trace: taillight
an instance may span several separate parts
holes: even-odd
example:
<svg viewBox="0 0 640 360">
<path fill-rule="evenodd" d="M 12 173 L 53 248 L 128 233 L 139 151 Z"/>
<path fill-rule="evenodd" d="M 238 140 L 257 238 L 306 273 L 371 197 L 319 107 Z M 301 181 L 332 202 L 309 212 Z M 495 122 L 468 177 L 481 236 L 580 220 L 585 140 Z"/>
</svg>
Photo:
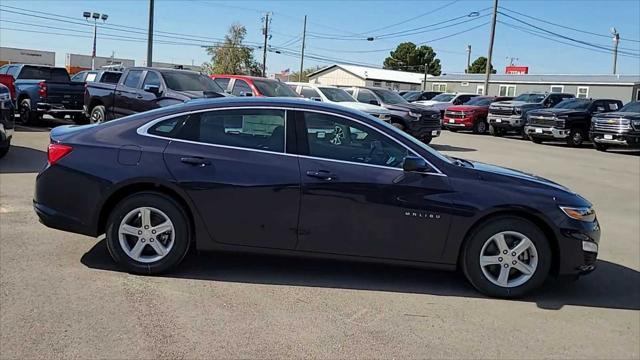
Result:
<svg viewBox="0 0 640 360">
<path fill-rule="evenodd" d="M 67 145 L 59 144 L 50 144 L 48 147 L 48 161 L 49 165 L 54 165 L 62 158 L 68 154 L 72 151 L 72 147 Z"/>
<path fill-rule="evenodd" d="M 37 84 L 39 88 L 38 92 L 39 96 L 45 98 L 47 97 L 47 86 L 46 82 L 41 82 Z"/>
</svg>

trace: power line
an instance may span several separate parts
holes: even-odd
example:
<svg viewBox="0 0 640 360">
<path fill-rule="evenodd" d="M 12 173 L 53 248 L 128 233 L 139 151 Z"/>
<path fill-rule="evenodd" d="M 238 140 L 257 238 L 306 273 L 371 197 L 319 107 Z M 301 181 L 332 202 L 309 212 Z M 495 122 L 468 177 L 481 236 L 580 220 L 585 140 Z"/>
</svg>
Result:
<svg viewBox="0 0 640 360">
<path fill-rule="evenodd" d="M 396 26 L 401 25 L 422 17 L 428 15 L 435 13 L 460 1 L 461 0 L 455 0 L 450 2 L 435 9 L 426 12 L 415 16 L 405 20 L 395 23 L 382 27 L 370 30 L 367 32 L 361 34 L 372 34 L 376 32 L 381 30 L 385 30 Z"/>
</svg>

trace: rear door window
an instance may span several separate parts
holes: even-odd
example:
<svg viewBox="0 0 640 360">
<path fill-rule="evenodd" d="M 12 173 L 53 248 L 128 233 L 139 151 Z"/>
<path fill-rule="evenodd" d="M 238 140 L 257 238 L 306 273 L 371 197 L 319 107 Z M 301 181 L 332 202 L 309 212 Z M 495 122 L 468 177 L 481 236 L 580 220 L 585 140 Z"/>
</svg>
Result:
<svg viewBox="0 0 640 360">
<path fill-rule="evenodd" d="M 234 84 L 233 87 L 232 94 L 238 96 L 245 96 L 250 93 L 252 93 L 252 89 L 250 87 L 244 80 L 236 79 Z"/>
<path fill-rule="evenodd" d="M 216 83 L 224 90 L 227 91 L 228 89 L 228 85 L 230 81 L 230 79 L 228 78 L 215 78 L 214 81 Z"/>
<path fill-rule="evenodd" d="M 137 88 L 139 87 L 142 74 L 143 70 L 132 70 L 128 72 L 127 77 L 126 77 L 124 82 L 124 86 L 132 88 Z"/>
<path fill-rule="evenodd" d="M 304 86 L 301 91 L 301 95 L 306 98 L 320 98 L 320 94 L 314 89 L 313 88 Z"/>
</svg>

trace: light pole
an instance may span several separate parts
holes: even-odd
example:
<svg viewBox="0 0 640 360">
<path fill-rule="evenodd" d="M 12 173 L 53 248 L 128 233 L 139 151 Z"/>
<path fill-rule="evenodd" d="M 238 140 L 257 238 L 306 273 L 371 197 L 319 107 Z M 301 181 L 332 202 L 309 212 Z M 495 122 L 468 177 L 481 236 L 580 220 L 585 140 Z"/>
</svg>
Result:
<svg viewBox="0 0 640 360">
<path fill-rule="evenodd" d="M 470 67 L 471 51 L 471 45 L 467 45 L 467 50 L 466 48 L 467 54 L 467 66 L 465 70 L 465 73 L 468 73 Z"/>
<path fill-rule="evenodd" d="M 108 14 L 102 14 L 94 12 L 83 12 L 83 16 L 86 20 L 93 19 L 94 23 L 93 41 L 92 54 L 92 64 L 91 66 L 92 70 L 95 70 L 96 46 L 97 32 L 97 22 L 100 18 L 105 23 L 108 18 Z"/>
<path fill-rule="evenodd" d="M 620 39 L 620 35 L 617 31 L 615 27 L 611 27 L 610 31 L 613 36 L 614 49 L 613 56 L 613 72 L 614 76 L 616 74 L 617 66 L 617 58 L 618 46 Z"/>
</svg>

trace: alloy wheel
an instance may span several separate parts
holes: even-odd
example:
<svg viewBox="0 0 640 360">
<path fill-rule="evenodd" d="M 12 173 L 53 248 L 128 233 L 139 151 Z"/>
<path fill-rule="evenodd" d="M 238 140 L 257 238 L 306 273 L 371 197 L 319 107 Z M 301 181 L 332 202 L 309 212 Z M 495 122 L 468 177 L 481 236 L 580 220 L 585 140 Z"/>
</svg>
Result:
<svg viewBox="0 0 640 360">
<path fill-rule="evenodd" d="M 149 207 L 140 207 L 129 212 L 123 219 L 120 224 L 118 232 L 119 243 L 123 251 L 133 260 L 143 263 L 152 263 L 163 259 L 171 250 L 175 242 L 175 231 L 173 223 L 165 213 L 155 208 Z"/>
<path fill-rule="evenodd" d="M 483 274 L 489 281 L 498 286 L 506 288 L 511 288 L 523 285 L 532 278 L 536 271 L 538 264 L 538 254 L 534 243 L 526 236 L 521 233 L 513 231 L 503 231 L 492 236 L 485 242 L 480 252 L 480 266 Z"/>
<path fill-rule="evenodd" d="M 331 143 L 335 145 L 341 145 L 345 137 L 345 134 L 343 128 L 339 126 L 335 126 L 334 129 L 334 135 L 330 142 Z"/>
<path fill-rule="evenodd" d="M 93 124 L 103 123 L 104 119 L 102 112 L 98 111 L 93 111 L 91 114 L 90 118 L 90 122 Z"/>
<path fill-rule="evenodd" d="M 478 133 L 480 133 L 482 134 L 486 132 L 486 123 L 482 121 L 478 123 L 477 127 Z"/>
</svg>

